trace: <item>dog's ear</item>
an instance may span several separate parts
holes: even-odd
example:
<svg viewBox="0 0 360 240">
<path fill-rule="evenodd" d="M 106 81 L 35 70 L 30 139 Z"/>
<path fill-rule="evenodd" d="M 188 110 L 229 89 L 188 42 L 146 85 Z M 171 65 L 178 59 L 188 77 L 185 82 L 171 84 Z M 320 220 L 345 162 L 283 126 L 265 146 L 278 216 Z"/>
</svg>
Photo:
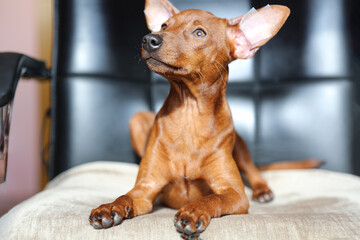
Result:
<svg viewBox="0 0 360 240">
<path fill-rule="evenodd" d="M 290 14 L 289 8 L 279 5 L 268 5 L 260 9 L 256 10 L 254 8 L 244 15 L 243 16 L 228 20 L 227 34 L 232 48 L 231 53 L 234 58 L 240 59 L 244 59 L 253 57 L 258 49 L 272 38 L 280 29 Z"/>
<path fill-rule="evenodd" d="M 161 25 L 165 22 L 171 17 L 179 12 L 179 10 L 175 7 L 167 0 L 146 0 L 145 3 L 145 9 L 144 11 L 147 24 L 149 30 L 153 32 L 159 31 L 161 29 Z"/>
</svg>

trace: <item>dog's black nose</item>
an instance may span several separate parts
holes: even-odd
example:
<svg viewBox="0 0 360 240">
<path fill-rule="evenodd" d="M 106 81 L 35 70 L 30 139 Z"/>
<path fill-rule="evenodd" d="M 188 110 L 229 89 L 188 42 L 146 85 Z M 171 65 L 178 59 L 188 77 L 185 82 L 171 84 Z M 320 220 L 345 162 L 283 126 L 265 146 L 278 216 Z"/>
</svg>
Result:
<svg viewBox="0 0 360 240">
<path fill-rule="evenodd" d="M 143 48 L 149 52 L 151 52 L 155 51 L 160 48 L 163 42 L 162 38 L 159 35 L 155 34 L 149 34 L 143 37 Z"/>
</svg>

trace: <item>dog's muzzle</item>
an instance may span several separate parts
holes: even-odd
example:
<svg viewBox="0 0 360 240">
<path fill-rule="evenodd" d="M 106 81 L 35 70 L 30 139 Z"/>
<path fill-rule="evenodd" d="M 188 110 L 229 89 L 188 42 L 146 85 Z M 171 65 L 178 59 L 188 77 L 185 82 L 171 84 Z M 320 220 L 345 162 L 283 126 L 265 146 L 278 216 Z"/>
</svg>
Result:
<svg viewBox="0 0 360 240">
<path fill-rule="evenodd" d="M 159 35 L 155 34 L 148 34 L 143 37 L 143 40 L 142 45 L 145 50 L 149 52 L 152 52 L 158 50 L 162 45 L 163 41 L 161 37 Z"/>
</svg>

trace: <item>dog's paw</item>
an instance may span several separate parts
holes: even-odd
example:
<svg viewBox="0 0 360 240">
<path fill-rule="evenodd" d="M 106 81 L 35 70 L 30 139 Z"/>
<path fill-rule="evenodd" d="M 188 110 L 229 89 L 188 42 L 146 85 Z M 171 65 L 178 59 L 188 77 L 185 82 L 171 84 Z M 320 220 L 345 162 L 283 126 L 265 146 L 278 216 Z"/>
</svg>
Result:
<svg viewBox="0 0 360 240">
<path fill-rule="evenodd" d="M 187 240 L 195 240 L 199 239 L 200 234 L 204 231 L 210 222 L 211 218 L 210 214 L 197 208 L 197 207 L 192 204 L 189 204 L 180 209 L 175 216 L 174 220 L 174 224 L 178 232 L 182 234 L 181 237 Z"/>
<path fill-rule="evenodd" d="M 90 225 L 97 229 L 109 228 L 113 226 L 119 225 L 123 220 L 130 217 L 130 214 L 132 210 L 132 206 L 126 201 L 120 201 L 116 200 L 115 202 L 107 204 L 100 205 L 98 208 L 92 210 L 90 215 L 89 218 Z"/>
<path fill-rule="evenodd" d="M 264 203 L 272 201 L 274 199 L 274 195 L 270 188 L 265 184 L 263 185 L 259 185 L 255 187 L 254 187 L 252 196 L 252 200 L 260 203 Z"/>
</svg>

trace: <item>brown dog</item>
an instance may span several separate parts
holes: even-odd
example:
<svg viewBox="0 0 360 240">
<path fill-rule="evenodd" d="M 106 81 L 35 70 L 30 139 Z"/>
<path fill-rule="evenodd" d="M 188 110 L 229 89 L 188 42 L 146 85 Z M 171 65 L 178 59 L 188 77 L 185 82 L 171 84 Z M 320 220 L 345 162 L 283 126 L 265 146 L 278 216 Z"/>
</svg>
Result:
<svg viewBox="0 0 360 240">
<path fill-rule="evenodd" d="M 143 37 L 142 57 L 151 70 L 167 78 L 171 86 L 169 95 L 159 113 L 144 112 L 136 114 L 130 121 L 130 130 L 132 142 L 135 150 L 142 158 L 135 186 L 131 191 L 111 203 L 102 205 L 92 211 L 89 219 L 92 226 L 97 229 L 109 227 L 120 224 L 122 220 L 150 212 L 157 197 L 166 205 L 173 208 L 180 208 L 175 217 L 175 227 L 187 239 L 197 238 L 201 232 L 205 230 L 212 218 L 228 214 L 243 214 L 248 212 L 249 202 L 244 192 L 244 187 L 239 170 L 243 171 L 253 190 L 253 200 L 263 202 L 272 200 L 273 194 L 253 163 L 244 141 L 235 133 L 231 114 L 226 98 L 226 90 L 228 75 L 228 64 L 235 59 L 252 57 L 258 49 L 274 36 L 285 22 L 290 12 L 288 8 L 283 6 L 267 6 L 258 10 L 253 10 L 241 17 L 229 20 L 219 18 L 206 11 L 196 10 L 188 10 L 180 12 L 167 0 L 146 0 L 145 11 L 148 27 L 154 32 Z M 285 163 L 270 166 L 269 168 L 302 168 L 315 167 L 320 163 L 314 159 L 296 163 Z"/>
</svg>

